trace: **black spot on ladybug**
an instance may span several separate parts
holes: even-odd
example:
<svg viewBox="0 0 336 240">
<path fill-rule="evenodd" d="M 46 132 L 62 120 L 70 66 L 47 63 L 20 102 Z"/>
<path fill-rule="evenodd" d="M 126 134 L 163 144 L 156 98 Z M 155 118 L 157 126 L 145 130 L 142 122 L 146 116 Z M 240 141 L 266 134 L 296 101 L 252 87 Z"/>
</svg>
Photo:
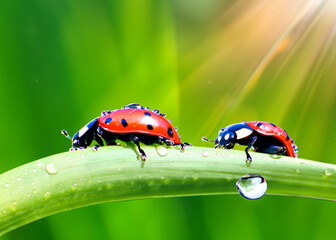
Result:
<svg viewBox="0 0 336 240">
<path fill-rule="evenodd" d="M 146 116 L 150 116 L 152 115 L 148 112 L 145 112 L 144 115 Z"/>
<path fill-rule="evenodd" d="M 109 124 L 112 120 L 112 118 L 109 118 L 105 119 L 105 124 Z"/>
<path fill-rule="evenodd" d="M 259 122 L 256 124 L 257 127 L 261 127 L 263 124 Z"/>
<path fill-rule="evenodd" d="M 271 123 L 270 124 L 274 127 L 276 127 L 276 125 Z"/>
<path fill-rule="evenodd" d="M 147 127 L 149 130 L 153 130 L 153 126 L 150 124 L 148 124 Z"/>
<path fill-rule="evenodd" d="M 290 138 L 285 130 L 286 134 L 286 140 L 287 142 Z"/>
<path fill-rule="evenodd" d="M 172 128 L 169 127 L 167 132 L 170 137 L 173 137 L 173 132 Z"/>
<path fill-rule="evenodd" d="M 126 127 L 128 126 L 128 124 L 126 120 L 125 119 L 121 119 L 123 120 L 121 121 L 123 126 Z"/>
<path fill-rule="evenodd" d="M 283 130 L 286 134 L 286 141 L 287 141 L 291 138 L 287 135 L 289 134 L 284 130 Z"/>
</svg>

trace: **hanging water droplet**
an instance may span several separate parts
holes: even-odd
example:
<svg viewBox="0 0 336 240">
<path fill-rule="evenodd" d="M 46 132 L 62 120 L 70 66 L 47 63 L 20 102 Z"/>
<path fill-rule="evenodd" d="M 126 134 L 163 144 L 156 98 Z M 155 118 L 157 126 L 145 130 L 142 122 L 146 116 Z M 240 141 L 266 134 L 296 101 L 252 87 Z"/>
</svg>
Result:
<svg viewBox="0 0 336 240">
<path fill-rule="evenodd" d="M 168 153 L 167 148 L 164 148 L 166 147 L 159 145 L 161 146 L 157 146 L 156 149 L 157 153 L 161 156 L 166 156 Z"/>
<path fill-rule="evenodd" d="M 267 189 L 267 184 L 265 180 L 261 175 L 253 173 L 248 173 L 250 174 L 245 175 L 238 180 L 236 184 L 237 187 L 240 194 L 245 198 L 251 200 L 255 200 L 261 198 L 265 193 Z"/>
<path fill-rule="evenodd" d="M 45 169 L 47 172 L 48 173 L 51 175 L 57 174 L 58 173 L 58 169 L 56 168 L 55 164 L 51 163 L 48 163 L 45 167 Z"/>
<path fill-rule="evenodd" d="M 202 156 L 207 157 L 209 156 L 209 152 L 207 151 L 203 151 L 202 154 Z"/>
<path fill-rule="evenodd" d="M 333 175 L 334 171 L 333 169 L 327 169 L 324 171 L 324 175 L 326 176 L 330 176 Z"/>
</svg>

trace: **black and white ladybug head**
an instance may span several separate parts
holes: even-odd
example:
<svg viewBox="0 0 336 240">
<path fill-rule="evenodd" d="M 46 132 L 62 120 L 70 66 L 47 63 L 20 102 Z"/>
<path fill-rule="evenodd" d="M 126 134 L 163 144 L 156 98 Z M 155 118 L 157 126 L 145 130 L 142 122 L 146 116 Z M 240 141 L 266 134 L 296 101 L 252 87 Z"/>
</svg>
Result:
<svg viewBox="0 0 336 240">
<path fill-rule="evenodd" d="M 84 147 L 84 148 L 90 145 L 94 136 L 95 132 L 97 131 L 98 125 L 98 118 L 95 118 L 83 127 L 77 132 L 74 135 L 72 139 L 65 129 L 60 132 L 66 137 L 69 138 L 72 142 L 72 146 L 73 148 Z"/>
<path fill-rule="evenodd" d="M 231 149 L 234 147 L 236 140 L 236 135 L 234 132 L 226 130 L 227 129 L 221 129 L 218 136 L 215 140 L 215 143 L 216 147 L 223 147 L 226 149 Z"/>
</svg>

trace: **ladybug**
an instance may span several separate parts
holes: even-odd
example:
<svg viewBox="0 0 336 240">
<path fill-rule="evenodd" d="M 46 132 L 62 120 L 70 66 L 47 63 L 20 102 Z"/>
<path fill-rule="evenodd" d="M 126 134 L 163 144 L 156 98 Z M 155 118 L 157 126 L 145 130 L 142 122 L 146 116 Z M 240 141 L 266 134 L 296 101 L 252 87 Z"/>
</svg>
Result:
<svg viewBox="0 0 336 240">
<path fill-rule="evenodd" d="M 286 155 L 292 157 L 298 157 L 298 147 L 294 143 L 294 142 L 288 135 L 286 131 L 275 125 L 271 123 L 267 122 L 258 121 L 244 122 L 231 125 L 221 129 L 218 136 L 215 141 L 211 141 L 204 137 L 203 136 L 202 140 L 215 143 L 215 148 L 221 147 L 219 148 L 232 149 L 235 144 L 244 145 L 248 147 L 245 150 L 247 157 L 247 162 L 251 162 L 253 160 L 248 152 L 251 147 L 254 151 L 259 152 L 271 154 Z"/>
<path fill-rule="evenodd" d="M 140 146 L 140 142 L 146 144 L 165 144 L 168 146 L 181 146 L 181 150 L 184 150 L 185 146 L 189 146 L 192 144 L 186 143 L 182 143 L 178 134 L 177 133 L 177 128 L 174 128 L 171 124 L 159 110 L 149 111 L 149 108 L 145 108 L 138 104 L 133 103 L 126 106 L 121 109 L 110 111 L 102 111 L 101 116 L 92 120 L 76 133 L 74 135 L 72 139 L 64 129 L 62 133 L 68 138 L 72 140 L 72 148 L 69 150 L 74 150 L 86 148 L 95 140 L 100 146 L 104 146 L 104 140 L 106 145 L 116 145 L 116 140 L 127 142 L 131 141 L 136 145 L 141 155 L 142 160 L 146 161 L 146 154 Z M 95 145 L 93 148 L 97 150 L 99 146 Z"/>
</svg>

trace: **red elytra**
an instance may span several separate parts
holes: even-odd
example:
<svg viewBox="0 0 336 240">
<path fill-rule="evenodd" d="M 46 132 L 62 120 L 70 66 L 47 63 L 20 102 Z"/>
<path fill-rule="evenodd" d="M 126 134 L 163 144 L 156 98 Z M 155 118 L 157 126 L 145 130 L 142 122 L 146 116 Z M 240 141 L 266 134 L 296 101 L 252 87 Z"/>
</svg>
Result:
<svg viewBox="0 0 336 240">
<path fill-rule="evenodd" d="M 291 157 L 297 157 L 298 154 L 294 152 L 294 150 L 292 144 L 292 140 L 288 135 L 286 131 L 285 131 L 281 128 L 275 125 L 268 122 L 256 121 L 253 121 L 249 122 L 245 122 L 247 125 L 260 134 L 267 136 L 271 136 L 275 137 L 280 141 L 283 143 L 286 148 L 287 152 L 287 155 Z"/>
<path fill-rule="evenodd" d="M 169 121 L 162 116 L 151 111 L 144 109 L 119 109 L 121 110 L 116 110 L 98 118 L 99 126 L 105 130 L 114 133 L 123 134 L 134 133 L 138 133 L 156 136 L 167 138 L 177 144 L 181 143 L 179 136 L 174 128 Z"/>
</svg>

